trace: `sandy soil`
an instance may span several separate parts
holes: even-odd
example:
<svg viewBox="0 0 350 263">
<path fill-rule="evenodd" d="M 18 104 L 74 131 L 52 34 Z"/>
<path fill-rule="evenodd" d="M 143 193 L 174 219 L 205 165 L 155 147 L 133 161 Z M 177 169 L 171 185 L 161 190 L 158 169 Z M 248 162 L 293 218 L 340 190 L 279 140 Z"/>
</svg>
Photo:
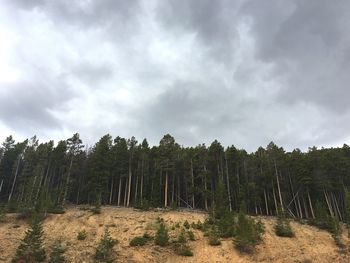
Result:
<svg viewBox="0 0 350 263">
<path fill-rule="evenodd" d="M 142 212 L 127 208 L 103 207 L 101 215 L 94 215 L 90 212 L 81 210 L 75 207 L 70 209 L 63 215 L 51 215 L 44 221 L 45 241 L 45 246 L 48 253 L 55 240 L 60 239 L 67 248 L 65 255 L 68 262 L 93 262 L 93 255 L 96 247 L 107 226 L 112 236 L 120 242 L 114 247 L 117 254 L 117 262 L 165 262 L 169 263 L 188 262 L 208 263 L 235 262 L 342 262 L 350 262 L 350 257 L 348 253 L 341 252 L 334 242 L 330 234 L 307 225 L 292 223 L 296 238 L 279 238 L 273 232 L 274 218 L 261 218 L 266 228 L 262 244 L 258 245 L 256 253 L 250 256 L 242 255 L 235 250 L 231 239 L 223 240 L 222 245 L 218 247 L 209 246 L 207 240 L 199 230 L 193 230 L 197 241 L 188 241 L 195 255 L 189 258 L 175 255 L 171 247 L 165 248 L 157 247 L 151 241 L 145 247 L 130 247 L 129 242 L 134 236 L 142 235 L 146 231 L 154 236 L 157 218 L 161 216 L 170 228 L 178 222 L 182 224 L 186 219 L 190 223 L 199 221 L 203 222 L 207 215 L 201 212 L 179 211 L 156 211 Z M 25 222 L 17 219 L 15 214 L 7 215 L 5 223 L 0 223 L 0 262 L 10 262 L 21 239 L 22 239 L 27 226 Z M 88 234 L 86 240 L 77 241 L 77 233 L 85 228 Z M 176 238 L 179 230 L 177 228 L 169 233 L 172 240 Z M 342 240 L 348 244 L 345 233 Z"/>
</svg>

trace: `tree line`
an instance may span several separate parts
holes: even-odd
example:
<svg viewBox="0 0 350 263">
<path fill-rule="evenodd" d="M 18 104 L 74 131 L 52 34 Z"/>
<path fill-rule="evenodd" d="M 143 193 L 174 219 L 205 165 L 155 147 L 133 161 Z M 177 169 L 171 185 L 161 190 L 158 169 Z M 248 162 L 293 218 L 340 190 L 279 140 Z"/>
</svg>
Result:
<svg viewBox="0 0 350 263">
<path fill-rule="evenodd" d="M 231 146 L 225 148 L 215 139 L 208 148 L 204 143 L 193 147 L 181 147 L 171 135 L 167 134 L 160 141 L 158 146 L 150 147 L 146 139 L 140 143 L 133 137 L 128 139 L 120 137 L 113 138 L 110 134 L 104 135 L 92 148 L 85 147 L 77 132 L 69 139 L 60 141 L 55 145 L 53 141 L 40 143 L 36 136 L 21 142 L 15 142 L 12 136 L 7 137 L 0 147 L 0 203 L 6 204 L 9 210 L 31 209 L 39 207 L 47 211 L 72 204 L 113 205 L 131 207 L 184 207 L 195 209 L 213 210 L 220 202 L 230 211 L 239 211 L 240 204 L 244 201 L 248 214 L 277 215 L 280 210 L 291 217 L 309 219 L 315 218 L 317 206 L 325 208 L 329 215 L 341 221 L 346 221 L 346 200 L 347 190 L 350 185 L 350 148 L 347 144 L 340 148 L 311 148 L 306 152 L 296 149 L 289 153 L 272 142 L 264 148 L 260 147 L 253 153 Z"/>
</svg>

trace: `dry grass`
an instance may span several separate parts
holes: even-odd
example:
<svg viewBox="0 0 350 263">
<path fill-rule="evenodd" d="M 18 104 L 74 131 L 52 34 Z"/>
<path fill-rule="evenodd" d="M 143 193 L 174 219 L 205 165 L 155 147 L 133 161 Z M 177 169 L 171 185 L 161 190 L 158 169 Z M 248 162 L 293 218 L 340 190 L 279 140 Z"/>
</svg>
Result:
<svg viewBox="0 0 350 263">
<path fill-rule="evenodd" d="M 197 240 L 189 242 L 194 254 L 193 258 L 188 258 L 176 255 L 170 247 L 163 248 L 155 246 L 152 241 L 141 247 L 130 247 L 129 243 L 132 238 L 143 235 L 146 230 L 153 236 L 155 232 L 157 218 L 162 217 L 169 228 L 170 241 L 177 238 L 179 228 L 171 229 L 178 221 L 181 226 L 186 219 L 190 223 L 199 221 L 203 222 L 207 215 L 205 213 L 184 211 L 154 211 L 142 212 L 127 208 L 103 207 L 100 215 L 94 215 L 88 211 L 84 211 L 77 208 L 71 208 L 63 215 L 51 215 L 44 221 L 45 245 L 48 249 L 57 239 L 61 239 L 67 248 L 65 255 L 68 262 L 93 262 L 93 255 L 100 239 L 107 226 L 112 237 L 120 241 L 115 247 L 118 257 L 117 262 L 166 262 L 170 263 L 197 262 L 205 263 L 220 262 L 325 262 L 350 262 L 350 256 L 346 253 L 341 253 L 329 233 L 322 231 L 310 226 L 291 223 L 296 235 L 295 238 L 283 238 L 275 236 L 273 227 L 275 220 L 271 218 L 262 218 L 266 231 L 262 244 L 258 245 L 256 253 L 250 256 L 243 256 L 234 249 L 231 239 L 222 240 L 222 246 L 214 247 L 209 245 L 207 240 L 199 230 L 193 230 Z M 5 223 L 0 223 L 0 262 L 9 262 L 14 254 L 17 246 L 23 236 L 27 226 L 24 221 L 17 220 L 15 215 L 7 215 Z M 84 229 L 88 232 L 87 238 L 81 241 L 77 241 L 77 233 Z M 343 238 L 348 244 L 348 240 L 344 236 Z M 20 227 L 14 228 L 15 224 Z"/>
</svg>

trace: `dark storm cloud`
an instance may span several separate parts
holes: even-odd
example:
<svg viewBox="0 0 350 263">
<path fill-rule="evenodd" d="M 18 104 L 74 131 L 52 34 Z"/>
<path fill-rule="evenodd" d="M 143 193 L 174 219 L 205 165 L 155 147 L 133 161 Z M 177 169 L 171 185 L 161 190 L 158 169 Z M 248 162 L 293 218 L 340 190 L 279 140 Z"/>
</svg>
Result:
<svg viewBox="0 0 350 263">
<path fill-rule="evenodd" d="M 160 22 L 164 27 L 165 30 L 172 30 L 177 34 L 185 34 L 183 33 L 195 34 L 199 42 L 204 45 L 214 59 L 226 63 L 231 63 L 235 45 L 235 39 L 237 36 L 237 22 L 238 1 L 225 0 L 221 1 L 201 0 L 190 1 L 182 0 L 172 0 L 168 1 L 159 1 L 159 4 L 157 8 L 157 16 Z"/>
<path fill-rule="evenodd" d="M 18 8 L 29 9 L 36 9 L 48 15 L 53 19 L 61 23 L 70 23 L 82 26 L 98 26 L 111 24 L 117 20 L 121 23 L 125 22 L 139 11 L 139 0 L 130 0 L 126 1 L 122 0 L 109 0 L 87 1 L 80 1 L 62 0 L 58 1 L 54 0 L 8 0 L 8 3 Z"/>
<path fill-rule="evenodd" d="M 285 80 L 280 84 L 284 86 L 280 96 L 281 100 L 294 103 L 301 100 L 318 104 L 323 107 L 327 107 L 338 112 L 350 109 L 348 101 L 350 97 L 350 90 L 348 86 L 350 75 L 348 71 L 349 65 L 350 39 L 348 33 L 350 29 L 349 11 L 350 1 L 304 0 L 286 2 L 278 1 L 249 1 L 242 7 L 243 13 L 251 17 L 252 21 L 252 30 L 256 43 L 256 57 L 263 61 L 274 64 L 275 68 L 270 77 L 275 79 L 281 77 Z"/>
<path fill-rule="evenodd" d="M 102 0 L 82 1 L 6 0 L 0 7 L 0 71 L 0 138 L 9 129 L 29 137 L 46 128 L 45 139 L 61 139 L 79 131 L 90 145 L 106 132 L 127 137 L 147 138 L 156 145 L 164 134 L 171 133 L 180 144 L 193 145 L 218 139 L 225 145 L 233 144 L 251 151 L 272 141 L 289 149 L 296 147 L 304 149 L 312 145 L 334 145 L 349 141 L 347 132 L 350 128 L 348 99 L 350 95 L 348 70 L 350 62 L 350 20 L 348 14 L 350 7 L 349 1 L 303 0 L 284 1 L 202 0 L 164 0 L 144 1 Z"/>
<path fill-rule="evenodd" d="M 51 82 L 36 80 L 35 82 L 22 82 L 14 84 L 1 84 L 0 103 L 1 121 L 9 126 L 15 131 L 25 131 L 35 133 L 42 129 L 60 129 L 61 125 L 60 121 L 55 117 L 54 112 L 64 104 L 69 102 L 69 98 L 73 98 L 72 93 L 64 84 L 58 80 L 55 80 Z"/>
</svg>

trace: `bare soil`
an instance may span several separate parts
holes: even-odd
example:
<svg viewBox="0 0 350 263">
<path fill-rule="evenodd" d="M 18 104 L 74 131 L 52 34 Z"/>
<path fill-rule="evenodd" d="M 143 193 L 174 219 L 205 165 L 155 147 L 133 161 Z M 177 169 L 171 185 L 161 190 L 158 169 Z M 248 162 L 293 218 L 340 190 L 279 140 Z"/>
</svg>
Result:
<svg viewBox="0 0 350 263">
<path fill-rule="evenodd" d="M 155 246 L 152 240 L 142 247 L 130 247 L 129 242 L 133 237 L 143 235 L 146 231 L 152 235 L 155 234 L 157 218 L 163 218 L 169 228 L 170 240 L 175 240 L 180 232 L 179 228 L 171 229 L 178 223 L 182 225 L 186 219 L 190 224 L 199 221 L 203 222 L 207 216 L 207 213 L 188 211 L 172 211 L 160 210 L 143 212 L 129 208 L 103 207 L 101 214 L 95 215 L 91 212 L 77 207 L 71 207 L 63 215 L 51 215 L 44 221 L 45 247 L 48 255 L 53 242 L 60 239 L 66 247 L 65 255 L 67 262 L 93 262 L 93 256 L 100 239 L 107 227 L 113 237 L 119 241 L 115 248 L 117 258 L 116 262 L 143 262 L 176 263 L 191 262 L 204 263 L 239 262 L 299 262 L 303 263 L 312 262 L 323 262 L 327 263 L 338 262 L 350 262 L 350 257 L 347 249 L 341 250 L 336 246 L 332 237 L 329 233 L 310 226 L 292 222 L 296 237 L 292 238 L 285 238 L 277 237 L 274 233 L 273 226 L 276 219 L 267 217 L 260 217 L 265 226 L 265 232 L 262 243 L 258 245 L 255 253 L 251 255 L 241 255 L 234 247 L 231 239 L 224 239 L 221 246 L 215 247 L 208 245 L 208 241 L 201 231 L 192 229 L 197 240 L 188 242 L 194 253 L 194 257 L 183 257 L 175 254 L 171 246 L 164 248 Z M 25 221 L 16 219 L 16 214 L 8 214 L 4 223 L 0 223 L 0 262 L 10 262 L 20 241 L 23 237 L 27 226 Z M 81 241 L 77 240 L 78 232 L 84 229 L 88 232 L 87 238 Z M 344 229 L 342 239 L 348 248 L 349 242 Z"/>
</svg>

